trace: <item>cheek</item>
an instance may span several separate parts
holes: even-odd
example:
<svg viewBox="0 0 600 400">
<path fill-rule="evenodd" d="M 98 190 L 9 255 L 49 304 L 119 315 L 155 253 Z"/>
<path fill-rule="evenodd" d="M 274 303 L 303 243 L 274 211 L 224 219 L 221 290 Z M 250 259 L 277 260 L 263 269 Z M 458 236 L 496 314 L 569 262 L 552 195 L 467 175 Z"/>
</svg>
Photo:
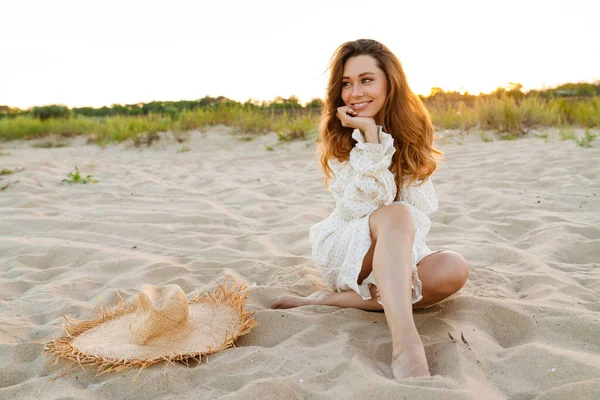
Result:
<svg viewBox="0 0 600 400">
<path fill-rule="evenodd" d="M 382 85 L 381 85 L 376 88 L 373 89 L 375 89 L 374 92 L 375 96 L 381 101 L 384 101 L 386 96 L 386 91 L 384 86 Z"/>
<path fill-rule="evenodd" d="M 387 96 L 385 92 L 386 91 L 378 91 L 375 95 L 374 106 L 375 104 L 375 109 L 379 112 L 385 103 Z"/>
<path fill-rule="evenodd" d="M 347 90 L 342 90 L 341 93 L 341 97 L 344 104 L 347 105 L 349 104 L 349 100 L 351 92 Z"/>
<path fill-rule="evenodd" d="M 382 93 L 380 92 L 377 97 L 376 101 L 373 102 L 376 104 L 376 109 L 377 107 L 378 111 L 382 108 L 386 101 L 387 96 L 386 96 L 385 92 Z"/>
<path fill-rule="evenodd" d="M 375 102 L 373 103 L 380 103 L 385 96 L 385 93 L 383 92 L 378 88 L 377 88 L 371 87 L 373 88 L 369 88 L 369 90 L 366 94 Z"/>
</svg>

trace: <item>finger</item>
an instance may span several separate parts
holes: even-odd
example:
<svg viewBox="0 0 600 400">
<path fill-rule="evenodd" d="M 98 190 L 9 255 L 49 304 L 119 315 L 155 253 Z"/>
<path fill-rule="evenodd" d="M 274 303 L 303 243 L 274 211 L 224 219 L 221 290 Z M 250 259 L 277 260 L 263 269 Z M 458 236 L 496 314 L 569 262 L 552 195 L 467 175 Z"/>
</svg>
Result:
<svg viewBox="0 0 600 400">
<path fill-rule="evenodd" d="M 344 112 L 340 112 L 336 114 L 338 115 L 337 116 L 340 121 L 342 125 L 342 126 L 347 127 L 347 126 L 350 122 L 350 117 Z"/>
<path fill-rule="evenodd" d="M 341 125 L 344 127 L 348 127 L 349 121 L 348 122 L 348 117 L 344 116 L 342 116 L 338 114 L 337 116 L 340 121 Z"/>
<path fill-rule="evenodd" d="M 348 106 L 342 106 L 342 107 L 337 108 L 338 112 L 343 113 L 347 115 L 356 115 L 357 113 L 355 110 Z"/>
<path fill-rule="evenodd" d="M 355 111 L 351 108 L 347 106 L 343 106 L 343 107 L 338 108 L 338 112 L 342 117 L 347 119 L 348 120 L 357 115 L 356 111 Z"/>
</svg>

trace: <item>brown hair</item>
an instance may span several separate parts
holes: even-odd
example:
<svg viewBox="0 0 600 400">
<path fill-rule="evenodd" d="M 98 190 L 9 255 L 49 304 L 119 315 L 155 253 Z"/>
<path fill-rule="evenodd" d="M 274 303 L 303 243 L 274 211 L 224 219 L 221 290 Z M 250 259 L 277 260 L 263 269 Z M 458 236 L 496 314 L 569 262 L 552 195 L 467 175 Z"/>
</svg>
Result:
<svg viewBox="0 0 600 400">
<path fill-rule="evenodd" d="M 384 72 L 387 79 L 387 94 L 385 104 L 374 118 L 377 124 L 382 126 L 383 131 L 390 134 L 394 139 L 395 152 L 392 159 L 391 170 L 396 176 L 396 180 L 399 190 L 405 177 L 410 177 L 411 182 L 429 177 L 437 168 L 436 155 L 443 155 L 433 147 L 434 133 L 429 113 L 418 96 L 413 93 L 409 87 L 399 59 L 384 45 L 374 40 L 365 39 L 346 42 L 338 47 L 331 58 L 329 82 L 319 130 L 319 148 L 321 164 L 325 174 L 326 184 L 328 186 L 332 171 L 328 164 L 328 160 L 333 158 L 343 161 L 348 160 L 350 152 L 356 142 L 350 137 L 353 129 L 343 127 L 336 115 L 338 108 L 345 105 L 341 96 L 344 65 L 349 58 L 361 55 L 369 55 L 376 60 L 379 68 Z"/>
</svg>

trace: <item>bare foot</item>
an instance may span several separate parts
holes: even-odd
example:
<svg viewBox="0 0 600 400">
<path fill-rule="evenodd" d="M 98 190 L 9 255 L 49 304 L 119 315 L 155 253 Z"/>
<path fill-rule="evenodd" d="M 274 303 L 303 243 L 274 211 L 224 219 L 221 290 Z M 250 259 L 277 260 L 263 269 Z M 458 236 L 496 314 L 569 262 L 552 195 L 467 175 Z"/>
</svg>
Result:
<svg viewBox="0 0 600 400">
<path fill-rule="evenodd" d="M 323 304 L 322 301 L 324 297 L 332 292 L 328 290 L 321 290 L 306 297 L 297 296 L 289 295 L 283 295 L 279 296 L 272 302 L 271 307 L 273 309 L 285 309 L 297 307 L 307 305 L 318 305 Z"/>
<path fill-rule="evenodd" d="M 395 379 L 406 379 L 404 378 L 431 376 L 428 365 L 423 346 L 420 340 L 418 344 L 416 343 L 404 346 L 393 351 L 391 366 L 392 372 Z"/>
</svg>

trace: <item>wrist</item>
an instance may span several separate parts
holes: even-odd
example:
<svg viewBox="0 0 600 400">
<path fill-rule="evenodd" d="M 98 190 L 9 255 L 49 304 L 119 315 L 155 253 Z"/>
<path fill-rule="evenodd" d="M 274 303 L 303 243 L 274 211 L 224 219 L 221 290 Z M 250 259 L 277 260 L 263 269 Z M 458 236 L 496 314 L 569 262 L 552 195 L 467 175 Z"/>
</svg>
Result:
<svg viewBox="0 0 600 400">
<path fill-rule="evenodd" d="M 366 141 L 370 143 L 379 143 L 379 130 L 378 126 L 374 124 L 370 124 L 363 132 L 365 136 Z"/>
</svg>

